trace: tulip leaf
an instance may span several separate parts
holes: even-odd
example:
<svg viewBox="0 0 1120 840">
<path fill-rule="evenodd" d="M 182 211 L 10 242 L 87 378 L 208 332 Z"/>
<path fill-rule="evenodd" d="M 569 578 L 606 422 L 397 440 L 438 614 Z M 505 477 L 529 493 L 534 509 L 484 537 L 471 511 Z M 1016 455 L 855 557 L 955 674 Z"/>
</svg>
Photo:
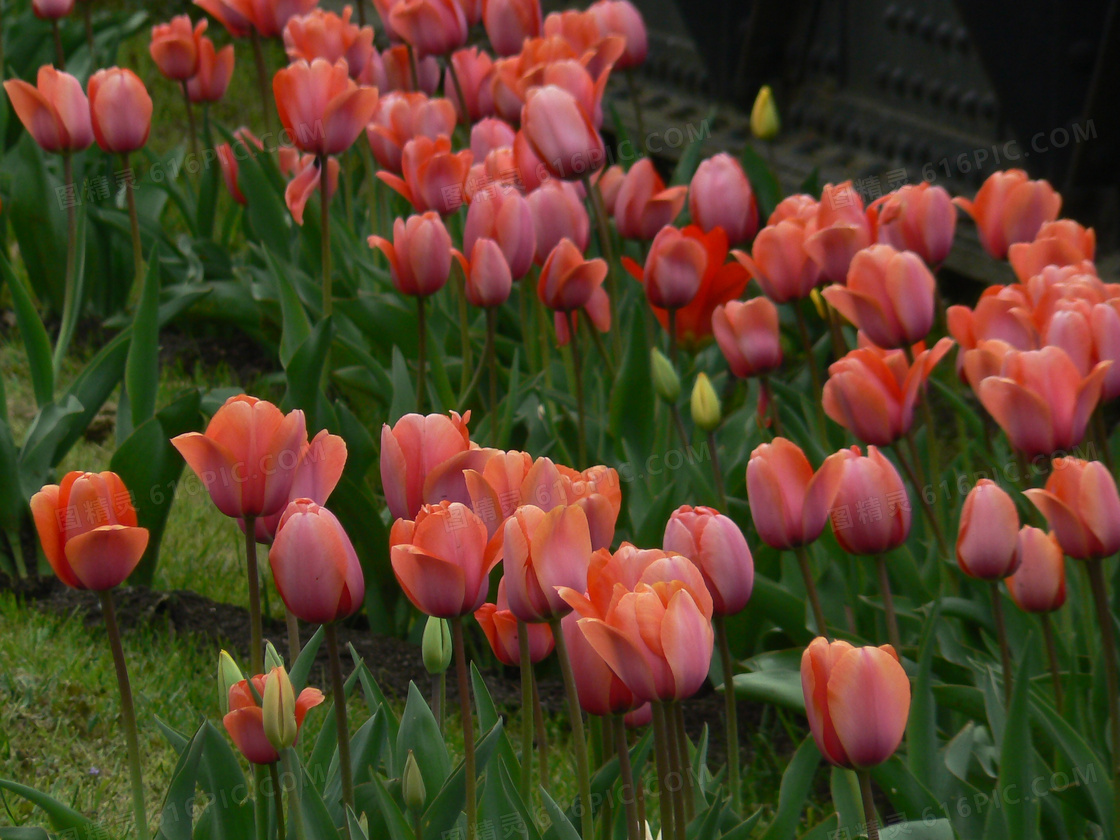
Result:
<svg viewBox="0 0 1120 840">
<path fill-rule="evenodd" d="M 937 720 L 937 709 L 932 690 L 932 667 L 933 651 L 936 641 L 935 630 L 940 620 L 940 605 L 933 610 L 925 622 L 919 647 L 919 663 L 918 672 L 913 684 L 911 708 L 907 726 L 907 759 L 911 770 L 917 778 L 923 779 L 935 794 L 943 795 L 944 762 L 938 761 Z"/>
<path fill-rule="evenodd" d="M 744 146 L 740 156 L 740 161 L 751 185 L 756 200 L 758 204 L 758 211 L 761 219 L 768 219 L 771 214 L 783 196 L 781 187 L 775 173 L 767 162 L 754 149 L 748 141 Z"/>
<path fill-rule="evenodd" d="M 139 427 L 154 415 L 159 381 L 159 364 L 158 341 L 159 324 L 158 315 L 160 284 L 160 258 L 158 242 L 153 248 L 148 260 L 146 273 L 139 302 L 135 314 L 125 369 L 125 379 L 131 411 L 131 423 L 133 428 Z"/>
<path fill-rule="evenodd" d="M 285 409 L 290 410 L 296 408 L 304 410 L 307 415 L 308 430 L 337 427 L 337 423 L 333 421 L 333 411 L 327 401 L 322 389 L 324 370 L 333 336 L 333 324 L 331 316 L 318 322 L 308 337 L 300 346 L 285 369 L 287 388 L 282 404 Z"/>
<path fill-rule="evenodd" d="M 755 827 L 761 819 L 763 814 L 763 809 L 759 808 L 756 812 L 740 823 L 722 836 L 721 840 L 748 840 L 753 834 Z"/>
<path fill-rule="evenodd" d="M 198 769 L 205 739 L 200 728 L 188 743 L 188 748 L 181 751 L 165 796 L 159 822 L 160 828 L 156 840 L 192 840 L 193 828 L 193 818 L 192 809 L 197 779 Z"/>
<path fill-rule="evenodd" d="M 298 237 L 292 235 L 293 222 L 285 205 L 279 174 L 268 155 L 260 154 L 247 154 L 238 159 L 238 174 L 239 184 L 248 201 L 244 213 L 248 238 L 261 244 L 264 250 L 287 256 L 291 255 L 294 242 L 298 241 Z"/>
<path fill-rule="evenodd" d="M 892 823 L 880 828 L 880 840 L 954 840 L 955 836 L 950 820 L 943 818 L 929 820 Z"/>
<path fill-rule="evenodd" d="M 799 840 L 835 840 L 842 837 L 860 837 L 860 834 L 844 834 L 838 828 L 840 821 L 838 814 L 832 814 L 820 823 L 816 825 L 806 833 L 800 836 Z"/>
<path fill-rule="evenodd" d="M 519 395 L 520 381 L 520 349 L 514 349 L 512 360 L 508 369 L 509 377 L 508 389 L 504 403 L 500 425 L 495 445 L 500 449 L 508 448 Z"/>
<path fill-rule="evenodd" d="M 346 812 L 347 826 L 351 840 L 369 840 L 369 835 L 363 824 L 355 814 L 352 808 L 347 806 Z"/>
<path fill-rule="evenodd" d="M 870 771 L 873 778 L 886 797 L 899 813 L 922 816 L 923 820 L 934 817 L 948 807 L 939 801 L 927 787 L 913 775 L 905 763 L 896 755 Z"/>
<path fill-rule="evenodd" d="M 1015 669 L 1015 678 L 1001 741 L 1000 771 L 995 794 L 1002 798 L 1006 807 L 995 807 L 989 812 L 984 834 L 985 840 L 1012 837 L 1018 840 L 1038 840 L 1040 807 L 1036 788 L 1032 787 L 1035 781 L 1034 760 L 1030 729 L 1029 697 L 1030 687 L 1030 669 L 1027 657 L 1031 645 L 1029 637 Z"/>
<path fill-rule="evenodd" d="M 706 132 L 702 132 L 697 136 L 693 138 L 681 155 L 670 179 L 670 186 L 689 185 L 700 163 L 703 154 L 705 137 L 711 136 Z M 700 125 L 709 127 L 715 115 L 714 109 Z M 644 144 L 646 138 L 642 138 Z"/>
<path fill-rule="evenodd" d="M 27 499 L 47 482 L 53 464 L 52 457 L 62 441 L 82 419 L 82 405 L 73 395 L 67 395 L 58 403 L 47 404 L 36 415 L 27 433 L 20 454 L 20 481 Z"/>
<path fill-rule="evenodd" d="M 539 786 L 539 791 L 542 804 L 551 821 L 551 825 L 544 835 L 545 840 L 580 840 L 579 833 L 565 814 L 556 803 L 545 788 Z"/>
<path fill-rule="evenodd" d="M 32 827 L 0 827 L 0 840 L 51 840 L 46 831 L 40 828 Z"/>
<path fill-rule="evenodd" d="M 654 424 L 650 422 L 634 422 L 635 418 L 651 418 L 655 415 L 656 399 L 652 380 L 650 356 L 642 317 L 630 318 L 626 338 L 626 346 L 616 381 L 610 391 L 610 405 L 608 425 L 610 435 L 619 445 L 617 450 L 620 455 L 626 451 L 622 444 L 628 443 L 631 451 L 648 453 L 654 451 Z M 624 329 L 620 323 L 616 328 Z"/>
<path fill-rule="evenodd" d="M 392 354 L 391 379 L 393 387 L 392 399 L 389 409 L 387 422 L 391 425 L 395 424 L 403 415 L 415 411 L 416 401 L 416 395 L 412 383 L 412 378 L 407 366 L 404 356 L 399 347 L 393 347 Z"/>
<path fill-rule="evenodd" d="M 294 663 L 289 663 L 289 677 L 297 696 L 306 686 L 309 675 L 325 635 L 325 626 L 321 625 L 303 645 L 299 655 Z"/>
<path fill-rule="evenodd" d="M 53 401 L 54 375 L 50 341 L 42 321 L 35 307 L 30 290 L 21 278 L 17 276 L 7 258 L 0 254 L 0 278 L 6 281 L 10 291 L 17 324 L 26 350 L 30 374 L 37 404 L 40 408 Z"/>
<path fill-rule="evenodd" d="M 154 716 L 155 721 L 161 732 L 177 755 L 181 755 L 193 739 L 189 739 L 157 716 Z"/>
<path fill-rule="evenodd" d="M 380 777 L 375 776 L 372 782 L 378 807 L 379 816 L 383 819 L 391 840 L 414 840 L 415 836 L 413 831 L 395 798 L 389 793 Z"/>
<path fill-rule="evenodd" d="M 311 335 L 312 327 L 305 306 L 294 285 L 288 265 L 281 262 L 274 253 L 266 249 L 262 250 L 276 284 L 281 308 L 281 339 L 279 349 L 280 365 L 286 369 L 298 350 Z"/>
<path fill-rule="evenodd" d="M 19 246 L 20 258 L 26 267 L 30 285 L 42 301 L 48 302 L 55 311 L 61 312 L 66 268 L 66 201 L 80 200 L 81 195 L 67 195 L 70 185 L 54 183 L 47 172 L 44 154 L 31 136 L 25 132 L 5 158 L 4 168 L 11 181 L 5 193 L 5 213 Z"/>
<path fill-rule="evenodd" d="M 399 589 L 391 569 L 388 530 L 381 519 L 379 507 L 365 482 L 356 480 L 344 472 L 330 501 L 330 508 L 338 518 L 351 538 L 362 567 L 365 584 L 364 608 L 372 633 L 393 634 L 392 613 L 386 606 L 395 602 L 399 597 Z"/>
<path fill-rule="evenodd" d="M 498 773 L 503 791 L 507 799 L 513 806 L 519 818 L 527 840 L 541 840 L 539 829 L 533 819 L 528 807 L 524 801 L 507 765 L 499 764 Z M 487 775 L 488 784 L 491 776 Z"/>
<path fill-rule="evenodd" d="M 205 721 L 200 728 L 200 734 L 204 740 L 203 753 L 199 768 L 198 784 L 210 801 L 199 820 L 208 824 L 203 829 L 211 840 L 241 840 L 253 836 L 255 821 L 255 808 L 250 794 L 251 788 L 247 783 L 237 755 L 229 745 L 227 741 L 209 721 Z M 239 792 L 244 798 L 238 798 Z"/>
<path fill-rule="evenodd" d="M 105 830 L 74 810 L 45 794 L 30 787 L 0 778 L 0 789 L 9 791 L 27 800 L 45 812 L 51 824 L 55 829 L 67 833 L 78 840 L 92 840 L 96 837 L 104 836 Z"/>
<path fill-rule="evenodd" d="M 450 759 L 438 724 L 422 694 L 414 683 L 410 682 L 408 696 L 401 720 L 396 742 L 396 767 L 403 767 L 409 750 L 413 751 L 427 791 L 440 791 L 451 772 Z"/>
<path fill-rule="evenodd" d="M 424 837 L 444 837 L 446 832 L 453 829 L 460 813 L 464 811 L 466 800 L 466 778 L 464 762 L 461 761 L 449 775 L 435 797 L 431 798 L 422 819 Z M 505 736 L 503 723 L 500 719 L 475 745 L 476 774 L 482 777 L 501 739 Z"/>
<path fill-rule="evenodd" d="M 774 819 L 760 840 L 792 840 L 800 820 L 801 814 L 813 785 L 814 776 L 821 759 L 821 755 L 811 735 L 801 743 L 782 777 L 779 790 L 779 800 Z"/>
<path fill-rule="evenodd" d="M 864 816 L 859 781 L 855 771 L 837 767 L 832 767 L 830 777 L 830 788 L 833 804 L 837 811 L 839 836 L 858 836 L 871 815 Z"/>
<path fill-rule="evenodd" d="M 767 576 L 756 573 L 751 598 L 752 612 L 756 611 L 764 615 L 790 637 L 794 643 L 804 645 L 811 641 L 814 635 L 806 626 L 806 606 L 803 600 L 798 598 L 785 588 Z"/>
</svg>

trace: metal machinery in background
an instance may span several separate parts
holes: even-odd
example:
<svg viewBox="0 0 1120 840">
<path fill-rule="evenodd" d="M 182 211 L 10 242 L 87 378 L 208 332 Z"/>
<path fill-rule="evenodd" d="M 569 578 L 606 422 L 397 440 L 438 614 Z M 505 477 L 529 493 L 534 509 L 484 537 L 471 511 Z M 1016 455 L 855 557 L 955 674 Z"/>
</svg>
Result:
<svg viewBox="0 0 1120 840">
<path fill-rule="evenodd" d="M 1050 180 L 1064 195 L 1063 213 L 1097 228 L 1102 272 L 1114 272 L 1120 228 L 1120 0 L 922 0 L 633 0 L 645 17 L 650 34 L 650 58 L 640 72 L 641 100 L 649 152 L 670 156 L 683 150 L 669 141 L 710 132 L 710 149 L 738 149 L 749 139 L 748 112 L 761 84 L 773 86 L 783 119 L 783 132 L 771 151 L 785 190 L 794 189 L 816 168 L 822 181 L 850 180 L 868 201 L 904 182 L 932 181 L 955 193 L 971 194 L 988 174 L 1014 166 Z M 962 225 L 962 236 L 946 267 L 968 279 L 1007 280 L 1006 268 L 983 256 L 969 225 Z M 638 137 L 637 119 L 624 85 L 612 84 L 612 100 L 632 139 Z"/>
</svg>

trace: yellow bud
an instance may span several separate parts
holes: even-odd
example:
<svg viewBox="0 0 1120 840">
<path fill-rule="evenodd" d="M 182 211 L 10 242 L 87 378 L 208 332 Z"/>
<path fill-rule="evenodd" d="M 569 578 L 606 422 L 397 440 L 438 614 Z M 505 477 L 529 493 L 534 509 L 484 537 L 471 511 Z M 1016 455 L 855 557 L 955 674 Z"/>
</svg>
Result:
<svg viewBox="0 0 1120 840">
<path fill-rule="evenodd" d="M 771 89 L 767 84 L 760 88 L 752 109 L 750 121 L 751 130 L 756 138 L 766 141 L 774 139 L 780 131 L 780 120 Z"/>
<path fill-rule="evenodd" d="M 651 375 L 655 390 L 661 399 L 671 404 L 675 404 L 679 400 L 681 389 L 680 378 L 669 359 L 654 347 L 651 351 Z"/>
<path fill-rule="evenodd" d="M 295 695 L 293 686 L 285 669 L 281 666 L 272 669 L 266 676 L 262 706 L 264 732 L 272 746 L 279 751 L 291 746 L 295 743 L 298 732 L 295 710 Z"/>
<path fill-rule="evenodd" d="M 431 674 L 436 675 L 446 672 L 451 663 L 453 650 L 449 626 L 446 620 L 434 617 L 429 617 L 424 631 L 422 642 L 422 655 L 425 667 Z"/>
<path fill-rule="evenodd" d="M 810 291 L 810 297 L 820 317 L 826 321 L 828 318 L 828 305 L 818 289 L 815 288 Z"/>
<path fill-rule="evenodd" d="M 701 372 L 698 376 L 691 395 L 691 411 L 694 423 L 703 430 L 709 432 L 714 431 L 720 424 L 722 418 L 720 401 L 707 375 Z"/>
<path fill-rule="evenodd" d="M 423 778 L 412 750 L 409 750 L 401 779 L 402 789 L 402 794 L 406 807 L 415 813 L 423 809 L 426 797 L 426 792 Z"/>
<path fill-rule="evenodd" d="M 231 687 L 244 679 L 243 674 L 233 659 L 227 651 L 221 650 L 219 658 L 218 678 L 219 698 L 219 708 L 223 716 L 229 712 L 229 692 Z"/>
</svg>

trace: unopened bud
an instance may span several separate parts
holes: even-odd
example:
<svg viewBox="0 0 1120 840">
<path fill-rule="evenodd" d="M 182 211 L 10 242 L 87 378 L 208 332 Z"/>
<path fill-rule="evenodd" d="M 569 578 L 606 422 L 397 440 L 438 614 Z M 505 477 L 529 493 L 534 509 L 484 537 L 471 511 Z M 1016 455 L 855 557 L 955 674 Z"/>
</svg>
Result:
<svg viewBox="0 0 1120 840">
<path fill-rule="evenodd" d="M 402 776 L 402 794 L 404 802 L 407 808 L 414 813 L 419 812 L 423 809 L 426 797 L 426 792 L 423 778 L 413 752 L 411 749 L 408 753 Z"/>
<path fill-rule="evenodd" d="M 702 372 L 698 376 L 691 397 L 691 411 L 693 420 L 696 426 L 707 432 L 714 431 L 721 424 L 721 406 L 719 398 L 707 375 Z"/>
<path fill-rule="evenodd" d="M 422 647 L 423 663 L 430 674 L 437 675 L 446 672 L 451 663 L 453 650 L 450 629 L 447 621 L 441 618 L 429 617 L 423 634 Z"/>
<path fill-rule="evenodd" d="M 266 677 L 262 706 L 263 714 L 263 726 L 266 737 L 276 750 L 280 751 L 294 745 L 298 734 L 298 727 L 296 718 L 294 689 L 286 670 L 282 666 L 271 669 Z"/>
<path fill-rule="evenodd" d="M 276 650 L 271 641 L 265 641 L 265 669 L 266 673 L 274 668 L 280 667 L 284 667 L 284 662 Z"/>
<path fill-rule="evenodd" d="M 651 351 L 651 374 L 655 390 L 661 399 L 670 404 L 675 404 L 679 400 L 681 389 L 680 377 L 668 358 L 655 347 Z"/>
<path fill-rule="evenodd" d="M 780 120 L 770 85 L 765 85 L 760 88 L 752 109 L 750 120 L 752 134 L 759 139 L 766 141 L 774 139 L 780 131 Z"/>
<path fill-rule="evenodd" d="M 218 677 L 219 699 L 219 708 L 223 716 L 229 712 L 229 694 L 231 687 L 244 680 L 243 674 L 233 659 L 227 651 L 221 650 L 219 658 Z"/>
</svg>

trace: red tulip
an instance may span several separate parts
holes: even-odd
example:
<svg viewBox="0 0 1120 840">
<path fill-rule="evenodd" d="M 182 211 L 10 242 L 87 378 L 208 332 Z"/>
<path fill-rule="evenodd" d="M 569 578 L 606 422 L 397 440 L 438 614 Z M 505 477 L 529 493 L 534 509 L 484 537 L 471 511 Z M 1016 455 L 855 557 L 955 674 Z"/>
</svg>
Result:
<svg viewBox="0 0 1120 840">
<path fill-rule="evenodd" d="M 226 515 L 237 518 L 267 516 L 282 511 L 287 504 L 300 453 L 307 440 L 304 413 L 298 409 L 285 416 L 274 404 L 246 395 L 237 395 L 229 398 L 211 419 L 204 434 L 193 432 L 177 436 L 170 441 L 203 482 L 219 510 Z"/>
<path fill-rule="evenodd" d="M 254 150 L 263 152 L 263 143 L 244 126 L 234 131 L 234 136 L 238 143 L 236 149 L 229 143 L 223 143 L 217 147 L 216 152 L 224 181 L 229 192 L 236 202 L 243 205 L 247 204 L 247 200 L 240 188 L 239 181 L 239 161 L 250 155 L 255 154 Z"/>
<path fill-rule="evenodd" d="M 596 289 L 600 288 L 608 273 L 607 263 L 601 258 L 585 260 L 581 250 L 569 238 L 564 238 L 551 252 L 542 267 L 538 284 L 538 295 L 547 307 L 559 312 L 571 312 L 582 308 L 587 305 Z"/>
<path fill-rule="evenodd" d="M 732 255 L 740 262 L 757 282 L 765 295 L 776 303 L 785 303 L 807 297 L 820 282 L 820 269 L 805 251 L 804 245 L 808 232 L 804 224 L 794 220 L 784 220 L 774 224 L 769 225 L 759 232 L 754 242 L 751 256 L 741 251 L 733 251 Z"/>
<path fill-rule="evenodd" d="M 915 185 L 908 184 L 872 203 L 871 207 L 878 211 L 877 241 L 899 250 L 916 252 L 929 266 L 940 266 L 948 255 L 954 240 L 957 212 L 946 189 L 923 182 Z"/>
<path fill-rule="evenodd" d="M 1032 242 L 1018 242 L 1008 247 L 1008 258 L 1019 280 L 1025 284 L 1032 277 L 1039 274 L 1048 266 L 1063 266 L 1078 265 L 1087 260 L 1091 261 L 1095 258 L 1096 242 L 1095 231 L 1091 228 L 1087 229 L 1075 221 L 1067 219 L 1043 222 Z"/>
<path fill-rule="evenodd" d="M 591 539 L 587 516 L 580 507 L 573 505 L 560 505 L 547 512 L 531 504 L 519 508 L 505 523 L 501 551 L 504 567 L 504 577 L 511 610 L 520 620 L 528 622 L 548 622 L 567 614 L 571 608 L 557 593 L 557 587 L 566 587 L 581 591 L 586 587 L 588 565 L 592 554 Z"/>
<path fill-rule="evenodd" d="M 129 492 L 119 477 L 113 472 L 89 473 L 74 471 L 66 474 L 59 485 L 47 485 L 31 497 L 30 506 L 44 554 L 58 578 L 70 588 L 103 591 L 116 587 L 130 575 L 142 558 L 149 541 L 149 530 L 137 526 L 137 518 Z"/>
<path fill-rule="evenodd" d="M 74 0 L 33 0 L 32 5 L 32 9 L 36 17 L 40 19 L 54 20 L 58 20 L 68 16 L 73 9 L 74 5 Z"/>
<path fill-rule="evenodd" d="M 1019 565 L 1015 573 L 1006 579 L 1007 590 L 1018 607 L 1025 612 L 1044 613 L 1059 609 L 1066 602 L 1065 558 L 1061 547 L 1053 534 L 1034 527 L 1024 526 L 1018 534 L 1017 549 Z"/>
<path fill-rule="evenodd" d="M 521 115 L 521 123 L 528 143 L 551 175 L 564 180 L 577 180 L 598 170 L 605 160 L 605 149 L 602 138 L 591 121 L 591 116 L 570 92 L 556 85 L 546 85 L 529 91 Z"/>
<path fill-rule="evenodd" d="M 936 284 L 932 274 L 918 255 L 908 251 L 900 252 L 888 245 L 873 245 L 856 254 L 851 261 L 846 286 L 834 285 L 823 290 L 824 298 L 880 347 L 889 348 L 908 346 L 923 340 L 932 327 L 936 312 L 935 300 Z"/>
<path fill-rule="evenodd" d="M 210 103 L 220 101 L 224 96 L 232 77 L 235 60 L 234 48 L 232 44 L 223 47 L 220 51 L 216 51 L 213 42 L 208 38 L 202 37 L 199 44 L 199 61 L 197 73 L 187 81 L 188 95 L 192 103 Z"/>
<path fill-rule="evenodd" d="M 441 618 L 455 618 L 475 613 L 485 602 L 489 573 L 497 562 L 497 557 L 487 559 L 487 533 L 485 525 L 469 508 L 460 503 L 444 502 L 438 505 L 425 505 L 420 511 L 415 521 L 398 520 L 391 533 L 391 563 L 398 581 L 408 598 L 422 613 Z"/>
<path fill-rule="evenodd" d="M 114 67 L 97 71 L 89 80 L 88 87 L 91 123 L 94 135 L 100 147 L 110 153 L 126 154 L 138 150 L 146 144 L 151 128 L 152 101 L 142 81 L 131 70 Z"/>
<path fill-rule="evenodd" d="M 894 465 L 874 446 L 869 446 L 867 456 L 863 456 L 858 446 L 836 454 L 843 456 L 843 471 L 830 513 L 833 531 L 838 543 L 848 553 L 867 556 L 883 554 L 903 544 L 908 536 L 911 522 L 911 507 L 905 486 Z"/>
<path fill-rule="evenodd" d="M 872 221 L 873 214 L 865 212 L 861 198 L 849 181 L 835 186 L 826 183 L 813 223 L 813 232 L 806 238 L 804 247 L 809 256 L 819 267 L 824 280 L 842 285 L 847 279 L 853 256 L 873 243 L 875 236 Z"/>
<path fill-rule="evenodd" d="M 713 610 L 716 615 L 732 615 L 741 611 L 748 602 L 753 588 L 754 572 L 753 558 L 746 540 L 738 526 L 728 517 L 709 507 L 682 506 L 671 515 L 665 530 L 662 546 L 666 552 L 680 554 L 690 559 L 700 570 L 713 600 Z"/>
<path fill-rule="evenodd" d="M 541 33 L 542 19 L 540 0 L 483 0 L 483 23 L 491 45 L 496 53 L 501 56 L 512 56 L 519 52 L 525 39 L 538 37 Z"/>
<path fill-rule="evenodd" d="M 1015 572 L 1021 561 L 1019 550 L 1019 516 L 1013 500 L 1003 489 L 989 479 L 981 479 L 968 494 L 961 511 L 956 550 L 958 564 L 964 573 L 977 579 L 991 581 L 1003 579 Z"/>
<path fill-rule="evenodd" d="M 496 603 L 485 603 L 473 615 L 482 629 L 496 658 L 503 664 L 512 667 L 521 667 L 518 619 L 509 608 L 504 577 L 499 583 Z M 550 655 L 554 647 L 554 640 L 551 628 L 548 624 L 535 623 L 527 626 L 529 658 L 533 664 L 542 661 Z"/>
<path fill-rule="evenodd" d="M 94 136 L 90 118 L 90 105 L 80 83 L 74 76 L 45 65 L 39 68 L 36 87 L 19 79 L 5 80 L 4 85 L 16 114 L 33 138 L 45 151 L 69 153 L 84 150 L 93 142 Z"/>
<path fill-rule="evenodd" d="M 468 411 L 463 417 L 452 411 L 449 416 L 440 414 L 427 415 L 409 414 L 401 417 L 392 428 L 387 423 L 382 427 L 380 464 L 382 483 L 390 513 L 396 519 L 415 518 L 428 497 L 425 489 L 440 479 L 444 467 L 455 457 L 470 450 L 470 441 L 467 426 L 470 416 Z"/>
<path fill-rule="evenodd" d="M 371 26 L 362 28 L 351 22 L 352 6 L 345 6 L 341 15 L 317 7 L 302 15 L 295 16 L 288 20 L 283 30 L 283 39 L 286 52 L 291 61 L 303 60 L 310 62 L 318 58 L 324 59 L 333 66 L 340 58 L 347 62 L 349 76 L 356 79 L 362 75 L 374 52 L 374 32 Z"/>
<path fill-rule="evenodd" d="M 769 545 L 778 549 L 791 549 L 811 543 L 819 537 L 828 521 L 830 510 L 844 472 L 844 455 L 840 454 L 829 457 L 815 474 L 801 448 L 785 438 L 777 437 L 770 443 L 761 445 L 752 452 L 747 469 L 747 485 L 751 515 L 760 538 Z"/>
<path fill-rule="evenodd" d="M 403 178 L 384 171 L 377 173 L 379 178 L 410 202 L 417 211 L 422 213 L 433 210 L 444 216 L 454 213 L 462 206 L 464 199 L 464 187 L 473 159 L 469 149 L 453 154 L 449 137 L 443 135 L 433 140 L 425 136 L 417 136 L 404 145 L 401 162 Z"/>
<path fill-rule="evenodd" d="M 465 251 L 473 251 L 476 240 L 488 238 L 497 242 L 507 262 L 513 279 L 520 279 L 528 273 L 536 253 L 536 233 L 534 225 L 534 216 L 531 203 L 517 192 L 498 190 L 490 196 L 472 201 L 467 213 L 463 243 Z"/>
<path fill-rule="evenodd" d="M 332 64 L 322 57 L 309 62 L 300 60 L 277 72 L 273 81 L 273 90 L 281 122 L 294 144 L 303 151 L 321 156 L 336 155 L 348 150 L 374 116 L 378 102 L 378 89 L 357 85 L 349 76 L 348 66 L 343 59 Z"/>
<path fill-rule="evenodd" d="M 465 278 L 465 293 L 471 305 L 481 307 L 492 307 L 499 306 L 509 298 L 512 288 L 512 276 L 510 267 L 498 243 L 491 239 L 476 239 L 469 259 L 459 252 L 453 251 L 460 264 Z"/>
<path fill-rule="evenodd" d="M 616 199 L 614 215 L 619 234 L 624 237 L 643 240 L 653 240 L 662 229 L 671 224 L 683 207 L 689 188 L 682 186 L 666 188 L 651 159 L 643 158 L 634 164 L 624 178 Z"/>
<path fill-rule="evenodd" d="M 247 679 L 230 686 L 228 698 L 229 712 L 223 717 L 223 723 L 234 744 L 250 763 L 265 765 L 279 761 L 279 754 L 265 734 L 263 710 L 257 698 L 263 699 L 269 681 L 276 679 L 280 668 L 275 668 L 267 675 L 252 676 L 252 689 Z M 298 732 L 308 711 L 324 701 L 324 697 L 320 689 L 308 687 L 303 689 L 295 700 L 294 713 Z"/>
<path fill-rule="evenodd" d="M 598 25 L 601 37 L 619 36 L 624 39 L 625 46 L 621 55 L 614 64 L 618 69 L 626 70 L 640 65 L 645 61 L 648 51 L 648 38 L 642 13 L 628 0 L 598 0 L 587 9 L 587 13 Z"/>
<path fill-rule="evenodd" d="M 1120 500 L 1115 481 L 1106 467 L 1098 461 L 1088 462 L 1075 458 L 1055 458 L 1044 489 L 1031 489 L 1024 492 L 1046 518 L 1064 552 L 1075 559 L 1087 560 L 1108 557 L 1120 550 Z"/>
<path fill-rule="evenodd" d="M 304 443 L 294 474 L 288 503 L 301 499 L 309 500 L 324 506 L 341 478 L 347 458 L 346 444 L 343 437 L 321 430 L 310 443 Z M 256 519 L 255 535 L 258 543 L 272 544 L 277 530 L 286 511 L 286 506 L 278 513 Z M 243 531 L 245 523 L 241 519 L 240 524 Z"/>
<path fill-rule="evenodd" d="M 1083 377 L 1065 350 L 1054 345 L 1035 351 L 1009 351 L 1004 355 L 1000 375 L 984 378 L 979 384 L 978 395 L 984 406 L 1008 437 L 1013 447 L 1029 456 L 1046 455 L 1075 446 L 1083 440 L 1090 416 L 1098 404 L 1109 362 L 1098 363 L 1087 376 Z"/>
<path fill-rule="evenodd" d="M 873 346 L 855 349 L 829 367 L 829 378 L 824 386 L 822 400 L 826 414 L 864 443 L 880 446 L 889 445 L 908 433 L 913 421 L 913 413 L 923 387 L 937 364 L 951 349 L 954 341 L 944 337 L 931 349 L 921 351 L 910 365 L 902 351 L 887 352 Z"/>
<path fill-rule="evenodd" d="M 390 263 L 392 283 L 401 293 L 424 298 L 438 291 L 446 282 L 450 273 L 452 254 L 452 246 L 450 236 L 437 213 L 430 211 L 420 215 L 413 215 L 406 221 L 398 217 L 394 222 L 392 242 L 378 236 L 369 236 L 369 245 L 382 251 Z"/>
<path fill-rule="evenodd" d="M 994 173 L 986 179 L 973 200 L 958 197 L 953 201 L 975 220 L 982 246 L 995 258 L 1002 259 L 1007 256 L 1009 246 L 1019 242 L 1029 242 L 1034 239 L 1043 223 L 1056 219 L 1061 206 L 1061 197 L 1046 180 L 1031 181 L 1026 172 L 1018 168 Z"/>
<path fill-rule="evenodd" d="M 741 378 L 768 374 L 780 366 L 782 361 L 778 312 L 776 307 L 768 298 L 760 297 L 745 301 L 731 301 L 716 308 L 712 320 L 712 329 L 718 344 L 734 375 Z"/>
<path fill-rule="evenodd" d="M 701 162 L 693 176 L 689 190 L 689 206 L 692 223 L 697 225 L 707 232 L 718 226 L 724 229 L 731 244 L 737 244 L 751 240 L 758 228 L 758 213 L 757 204 L 749 181 L 739 161 L 724 151 Z"/>
<path fill-rule="evenodd" d="M 808 721 L 817 746 L 829 762 L 840 767 L 867 769 L 886 762 L 897 749 L 905 732 L 910 709 L 911 692 L 908 679 L 892 646 L 857 648 L 844 641 L 830 642 L 819 636 L 805 650 L 801 663 L 801 678 Z"/>
<path fill-rule="evenodd" d="M 590 236 L 590 219 L 584 202 L 576 186 L 562 181 L 549 180 L 528 194 L 527 200 L 532 213 L 535 232 L 536 250 L 536 261 L 542 265 L 563 239 L 570 240 L 581 252 L 587 249 Z"/>
<path fill-rule="evenodd" d="M 446 55 L 466 43 L 468 35 L 468 24 L 462 8 L 456 0 L 398 0 L 392 4 L 388 19 L 394 32 L 414 49 L 418 56 L 439 56 Z"/>
</svg>

